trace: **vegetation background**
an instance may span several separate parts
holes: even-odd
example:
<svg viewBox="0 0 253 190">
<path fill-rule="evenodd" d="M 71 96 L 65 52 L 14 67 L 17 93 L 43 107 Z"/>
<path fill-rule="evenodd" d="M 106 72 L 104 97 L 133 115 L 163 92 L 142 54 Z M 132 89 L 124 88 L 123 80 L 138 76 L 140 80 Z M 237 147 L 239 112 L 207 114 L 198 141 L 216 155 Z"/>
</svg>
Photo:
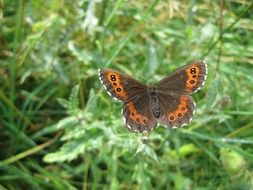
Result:
<svg viewBox="0 0 253 190">
<path fill-rule="evenodd" d="M 253 3 L 249 0 L 222 0 L 218 1 L 204 0 L 200 1 L 152 0 L 141 1 L 129 0 L 84 0 L 74 1 L 54 0 L 48 1 L 0 0 L 0 142 L 0 189 L 137 189 L 211 190 L 216 189 L 248 190 L 253 188 L 253 77 Z M 197 104 L 197 111 L 191 124 L 184 128 L 173 130 L 159 127 L 150 134 L 148 145 L 141 141 L 142 135 L 128 131 L 123 125 L 121 114 L 121 104 L 113 101 L 102 88 L 97 76 L 97 69 L 107 67 L 114 68 L 145 82 L 157 81 L 180 66 L 197 59 L 205 59 L 210 70 L 204 88 L 193 96 Z"/>
</svg>

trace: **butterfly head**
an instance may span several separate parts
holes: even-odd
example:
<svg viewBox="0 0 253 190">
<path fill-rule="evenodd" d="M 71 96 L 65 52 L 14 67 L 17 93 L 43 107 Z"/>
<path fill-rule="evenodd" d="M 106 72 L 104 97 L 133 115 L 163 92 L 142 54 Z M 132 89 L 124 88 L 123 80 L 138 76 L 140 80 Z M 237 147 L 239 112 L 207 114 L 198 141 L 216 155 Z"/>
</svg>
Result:
<svg viewBox="0 0 253 190">
<path fill-rule="evenodd" d="M 157 92 L 158 91 L 156 86 L 152 86 L 148 87 L 148 92 L 151 97 L 156 96 Z"/>
</svg>

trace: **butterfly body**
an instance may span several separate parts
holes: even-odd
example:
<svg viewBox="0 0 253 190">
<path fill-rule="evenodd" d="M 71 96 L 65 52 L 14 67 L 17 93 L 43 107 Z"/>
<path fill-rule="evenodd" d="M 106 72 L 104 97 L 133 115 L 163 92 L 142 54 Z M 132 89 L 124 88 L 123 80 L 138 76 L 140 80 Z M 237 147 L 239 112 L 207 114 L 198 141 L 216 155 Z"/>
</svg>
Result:
<svg viewBox="0 0 253 190">
<path fill-rule="evenodd" d="M 158 95 L 158 91 L 157 87 L 153 86 L 149 87 L 148 88 L 149 102 L 148 102 L 150 107 L 151 107 L 153 114 L 155 118 L 159 118 L 160 114 L 160 108 Z"/>
<path fill-rule="evenodd" d="M 156 123 L 161 123 L 161 124 L 171 128 L 183 126 L 190 122 L 194 113 L 196 107 L 194 101 L 190 95 L 200 89 L 200 88 L 205 82 L 207 74 L 207 67 L 204 61 L 199 61 L 186 65 L 180 68 L 161 80 L 157 83 L 148 86 L 134 79 L 130 76 L 126 75 L 114 70 L 108 69 L 99 70 L 99 78 L 109 95 L 123 102 L 123 115 L 126 125 L 130 130 L 138 132 L 149 131 L 153 129 L 156 125 Z"/>
</svg>

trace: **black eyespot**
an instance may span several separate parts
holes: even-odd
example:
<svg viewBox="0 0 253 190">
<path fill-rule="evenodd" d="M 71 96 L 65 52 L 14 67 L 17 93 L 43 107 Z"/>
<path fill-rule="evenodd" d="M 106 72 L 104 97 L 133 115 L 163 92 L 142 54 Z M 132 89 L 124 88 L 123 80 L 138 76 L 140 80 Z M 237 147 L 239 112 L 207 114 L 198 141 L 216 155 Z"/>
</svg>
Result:
<svg viewBox="0 0 253 190">
<path fill-rule="evenodd" d="M 195 74 L 196 72 L 196 68 L 191 68 L 191 74 Z"/>
<path fill-rule="evenodd" d="M 136 118 L 136 121 L 139 122 L 140 122 L 140 118 Z"/>
<path fill-rule="evenodd" d="M 190 84 L 194 84 L 196 82 L 194 80 L 190 80 Z"/>
<path fill-rule="evenodd" d="M 178 113 L 178 117 L 182 117 L 182 113 Z"/>
<path fill-rule="evenodd" d="M 145 119 L 143 119 L 143 123 L 145 123 L 146 125 L 147 121 L 146 119 Z"/>
<path fill-rule="evenodd" d="M 174 120 L 174 116 L 170 116 L 170 120 Z"/>
<path fill-rule="evenodd" d="M 117 86 L 117 83 L 114 82 L 113 85 L 116 86 Z"/>
<path fill-rule="evenodd" d="M 181 110 L 185 110 L 185 107 L 182 107 Z"/>
<path fill-rule="evenodd" d="M 116 76 L 114 75 L 110 75 L 112 81 L 116 81 Z"/>
<path fill-rule="evenodd" d="M 121 92 L 121 88 L 117 88 L 116 90 L 117 92 Z"/>
<path fill-rule="evenodd" d="M 195 78 L 198 76 L 194 75 L 191 77 Z"/>
</svg>

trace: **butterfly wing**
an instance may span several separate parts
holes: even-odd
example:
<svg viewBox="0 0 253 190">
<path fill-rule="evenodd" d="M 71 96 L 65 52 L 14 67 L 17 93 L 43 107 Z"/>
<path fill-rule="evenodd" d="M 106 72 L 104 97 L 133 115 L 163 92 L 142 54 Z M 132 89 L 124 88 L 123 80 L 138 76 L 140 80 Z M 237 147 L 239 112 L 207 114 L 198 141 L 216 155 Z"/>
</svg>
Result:
<svg viewBox="0 0 253 190">
<path fill-rule="evenodd" d="M 168 93 L 174 92 L 172 93 L 176 94 L 189 94 L 193 93 L 197 91 L 204 85 L 207 75 L 207 64 L 203 61 L 200 60 L 184 66 L 178 69 L 168 76 L 164 78 L 156 84 L 159 90 Z"/>
<path fill-rule="evenodd" d="M 149 131 L 153 129 L 155 127 L 156 123 L 156 119 L 153 114 L 151 108 L 151 106 L 149 102 L 149 98 L 147 92 L 148 91 L 146 91 L 141 94 L 139 94 L 134 98 L 130 101 L 125 103 L 123 109 L 123 116 L 125 119 L 125 123 L 128 128 L 133 131 L 138 132 Z"/>
<path fill-rule="evenodd" d="M 124 102 L 123 111 L 123 116 L 125 120 L 126 125 L 130 130 L 139 132 L 152 130 L 156 124 L 156 120 L 153 115 L 149 103 L 148 94 L 147 90 L 147 86 L 143 84 L 129 76 L 113 70 L 109 69 L 100 69 L 98 73 L 101 82 L 109 95 L 113 96 L 112 97 Z"/>
<path fill-rule="evenodd" d="M 193 114 L 194 114 L 195 110 L 195 103 L 191 96 L 185 95 L 172 95 L 163 93 L 159 93 L 158 96 L 160 104 L 160 116 L 158 120 L 158 122 L 170 128 L 181 127 L 182 127 L 191 122 Z"/>
<path fill-rule="evenodd" d="M 109 95 L 121 101 L 125 102 L 129 101 L 136 96 L 146 90 L 146 86 L 138 81 L 127 75 L 121 73 L 117 71 L 109 69 L 99 69 L 98 73 L 100 81 Z"/>
</svg>

